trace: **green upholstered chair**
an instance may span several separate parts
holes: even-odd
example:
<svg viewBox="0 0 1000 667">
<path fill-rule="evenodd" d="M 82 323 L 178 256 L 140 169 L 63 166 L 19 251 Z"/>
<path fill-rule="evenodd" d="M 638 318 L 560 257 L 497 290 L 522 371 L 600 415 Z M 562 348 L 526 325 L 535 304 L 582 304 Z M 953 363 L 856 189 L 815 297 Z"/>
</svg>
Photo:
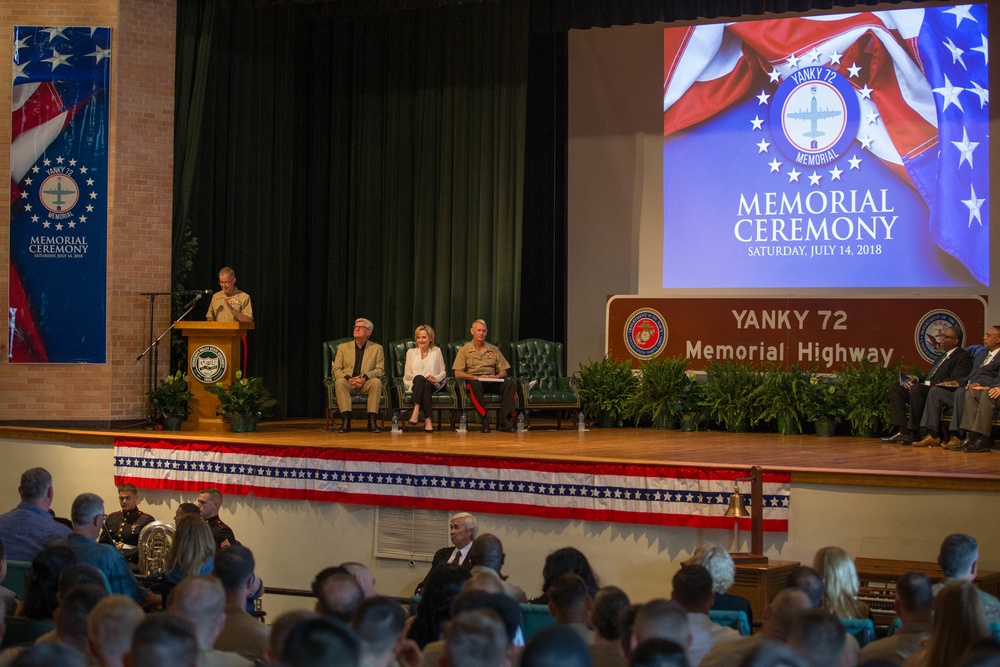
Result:
<svg viewBox="0 0 1000 667">
<path fill-rule="evenodd" d="M 712 622 L 719 625 L 732 628 L 738 631 L 741 636 L 751 636 L 751 627 L 746 612 L 742 610 L 709 610 L 709 617 Z"/>
<path fill-rule="evenodd" d="M 540 630 L 555 624 L 555 620 L 551 615 L 547 605 L 525 603 L 521 603 L 520 606 L 522 617 L 522 632 L 526 643 L 535 634 Z"/>
<path fill-rule="evenodd" d="M 841 618 L 840 620 L 847 633 L 853 635 L 858 642 L 859 647 L 863 648 L 865 645 L 874 640 L 875 636 L 875 630 L 873 621 L 869 618 L 861 619 L 853 619 Z"/>
<path fill-rule="evenodd" d="M 470 422 L 479 421 L 464 381 L 459 378 L 454 378 L 460 405 L 460 410 L 468 411 L 468 418 Z M 452 341 L 442 348 L 445 356 L 446 365 L 450 373 L 459 349 L 470 341 L 465 340 L 460 341 Z M 487 394 L 485 408 L 488 415 L 491 410 L 496 414 L 495 427 L 500 429 L 501 423 L 501 396 L 494 394 Z"/>
<path fill-rule="evenodd" d="M 334 385 L 334 380 L 331 376 L 332 364 L 335 358 L 337 347 L 344 342 L 354 341 L 351 336 L 323 342 L 324 383 L 327 395 L 326 426 L 327 430 L 332 430 L 334 423 L 334 415 L 338 409 Z M 381 394 L 379 415 L 383 429 L 385 426 L 386 415 L 390 408 L 389 383 L 387 378 L 384 374 L 381 380 Z M 367 398 L 362 394 L 352 394 L 352 416 L 367 415 Z M 389 363 L 386 358 L 385 363 Z"/>
<path fill-rule="evenodd" d="M 546 409 L 553 409 L 557 411 L 557 427 L 561 427 L 562 414 L 566 410 L 580 411 L 580 401 L 576 379 L 564 376 L 562 343 L 553 342 L 535 338 L 514 341 L 511 345 L 511 356 L 512 374 L 519 380 L 521 395 L 526 397 L 523 407 L 528 411 Z M 536 382 L 529 391 L 532 381 Z"/>
<path fill-rule="evenodd" d="M 27 590 L 27 582 L 31 567 L 31 561 L 21 561 L 7 560 L 7 574 L 0 584 L 14 592 L 21 599 L 25 598 Z M 14 610 L 11 609 L 6 611 L 8 616 L 13 616 Z"/>
<path fill-rule="evenodd" d="M 413 338 L 409 338 L 391 342 L 387 348 L 387 366 L 386 370 L 390 380 L 393 403 L 393 408 L 400 411 L 413 409 L 412 394 L 405 391 L 403 380 L 405 369 L 405 359 L 408 350 L 417 346 Z M 441 416 L 442 411 L 446 410 L 450 411 L 452 427 L 457 422 L 460 405 L 453 377 L 447 377 L 445 386 L 432 394 L 432 405 L 426 407 L 437 412 L 437 421 L 439 431 L 442 423 Z"/>
</svg>

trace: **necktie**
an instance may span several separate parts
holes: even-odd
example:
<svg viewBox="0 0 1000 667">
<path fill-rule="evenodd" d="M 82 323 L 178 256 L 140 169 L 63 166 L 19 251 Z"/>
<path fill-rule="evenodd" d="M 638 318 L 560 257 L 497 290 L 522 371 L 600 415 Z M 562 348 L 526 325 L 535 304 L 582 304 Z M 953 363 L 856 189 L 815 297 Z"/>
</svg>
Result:
<svg viewBox="0 0 1000 667">
<path fill-rule="evenodd" d="M 939 367 L 944 361 L 948 357 L 948 353 L 941 354 L 939 357 L 929 370 L 927 377 L 928 380 L 932 380 L 934 375 Z"/>
<path fill-rule="evenodd" d="M 455 553 L 453 557 L 450 561 L 450 564 L 456 565 L 460 565 L 461 561 L 461 551 L 456 549 Z"/>
</svg>

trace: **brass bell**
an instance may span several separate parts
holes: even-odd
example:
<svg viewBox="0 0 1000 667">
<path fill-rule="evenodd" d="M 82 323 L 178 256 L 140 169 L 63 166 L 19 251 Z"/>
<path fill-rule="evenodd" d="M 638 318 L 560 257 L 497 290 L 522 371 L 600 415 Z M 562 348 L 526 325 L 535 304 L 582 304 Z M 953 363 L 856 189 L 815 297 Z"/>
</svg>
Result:
<svg viewBox="0 0 1000 667">
<path fill-rule="evenodd" d="M 729 505 L 723 516 L 727 517 L 742 518 L 752 516 L 747 509 L 742 496 L 740 493 L 738 483 L 734 483 L 734 490 L 729 499 Z"/>
</svg>

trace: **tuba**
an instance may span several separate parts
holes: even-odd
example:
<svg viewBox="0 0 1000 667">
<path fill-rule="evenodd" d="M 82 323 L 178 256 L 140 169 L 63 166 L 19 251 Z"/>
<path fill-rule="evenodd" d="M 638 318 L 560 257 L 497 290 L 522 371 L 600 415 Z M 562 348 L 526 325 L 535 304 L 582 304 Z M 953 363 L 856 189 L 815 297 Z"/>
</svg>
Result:
<svg viewBox="0 0 1000 667">
<path fill-rule="evenodd" d="M 148 577 L 165 571 L 166 556 L 170 549 L 175 533 L 175 527 L 167 522 L 155 521 L 145 526 L 141 531 L 138 542 L 139 556 L 139 576 Z"/>
</svg>

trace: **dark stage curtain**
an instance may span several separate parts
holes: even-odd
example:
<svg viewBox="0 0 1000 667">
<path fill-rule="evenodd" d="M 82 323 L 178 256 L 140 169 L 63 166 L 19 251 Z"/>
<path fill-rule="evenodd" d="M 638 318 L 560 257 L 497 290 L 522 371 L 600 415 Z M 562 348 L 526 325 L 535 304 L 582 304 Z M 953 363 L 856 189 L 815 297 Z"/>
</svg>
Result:
<svg viewBox="0 0 1000 667">
<path fill-rule="evenodd" d="M 356 315 L 375 321 L 373 340 L 384 342 L 410 336 L 415 324 L 432 323 L 441 343 L 467 337 L 470 320 L 482 316 L 490 325 L 490 340 L 505 342 L 518 338 L 528 43 L 527 0 L 366 14 L 345 19 L 331 18 L 314 5 L 273 6 L 249 11 L 220 7 L 213 12 L 200 0 L 180 0 L 178 27 L 178 165 L 175 236 L 180 243 L 185 223 L 200 242 L 189 287 L 213 287 L 220 266 L 233 266 L 239 286 L 252 295 L 256 325 L 250 340 L 249 374 L 263 377 L 281 405 L 278 416 L 319 416 L 325 404 L 320 342 L 350 334 Z M 203 87 L 196 76 L 208 52 L 208 64 Z"/>
</svg>

